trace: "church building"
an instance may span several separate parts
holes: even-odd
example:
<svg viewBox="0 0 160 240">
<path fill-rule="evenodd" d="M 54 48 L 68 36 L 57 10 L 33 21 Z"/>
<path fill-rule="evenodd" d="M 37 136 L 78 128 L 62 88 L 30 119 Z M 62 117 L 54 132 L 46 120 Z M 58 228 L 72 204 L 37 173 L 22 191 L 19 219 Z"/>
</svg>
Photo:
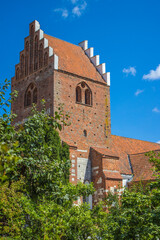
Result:
<svg viewBox="0 0 160 240">
<path fill-rule="evenodd" d="M 118 136 L 111 135 L 110 98 L 110 73 L 105 71 L 105 63 L 100 63 L 99 55 L 94 55 L 94 51 L 93 47 L 88 48 L 88 41 L 86 40 L 76 45 L 66 42 L 46 34 L 41 30 L 39 22 L 33 21 L 29 26 L 29 35 L 24 40 L 24 49 L 20 53 L 20 58 L 19 63 L 15 65 L 15 75 L 12 79 L 12 91 L 17 90 L 19 95 L 12 104 L 12 111 L 17 114 L 14 124 L 16 125 L 24 122 L 29 117 L 33 102 L 37 104 L 37 108 L 41 109 L 41 100 L 45 99 L 47 113 L 53 116 L 62 103 L 64 106 L 64 111 L 70 115 L 70 120 L 71 124 L 68 126 L 63 126 L 62 130 L 60 134 L 61 139 L 69 145 L 70 151 L 71 168 L 70 181 L 74 184 L 80 181 L 86 184 L 93 182 L 94 186 L 96 190 L 93 196 L 89 198 L 90 204 L 94 204 L 105 197 L 108 191 L 117 192 L 121 192 L 125 186 L 134 182 L 143 181 L 147 181 L 153 179 L 152 172 L 152 167 L 144 153 L 153 150 L 160 151 L 160 144 Z"/>
</svg>

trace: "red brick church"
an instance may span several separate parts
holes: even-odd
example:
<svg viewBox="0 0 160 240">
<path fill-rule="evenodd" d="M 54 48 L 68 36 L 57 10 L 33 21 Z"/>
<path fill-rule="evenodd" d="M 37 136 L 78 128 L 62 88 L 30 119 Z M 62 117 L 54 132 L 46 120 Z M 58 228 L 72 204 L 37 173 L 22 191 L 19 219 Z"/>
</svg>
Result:
<svg viewBox="0 0 160 240">
<path fill-rule="evenodd" d="M 72 165 L 71 170 L 70 181 L 75 184 L 79 181 L 86 183 L 93 182 L 96 190 L 92 200 L 88 200 L 94 204 L 105 196 L 108 191 L 116 192 L 119 187 L 126 186 L 128 182 L 145 181 L 152 179 L 151 165 L 145 155 L 147 151 L 160 149 L 160 145 L 155 143 L 117 136 L 111 134 L 110 105 L 110 73 L 106 72 L 105 67 L 105 63 L 100 64 L 99 59 L 99 55 L 94 55 L 94 48 L 88 48 L 88 41 L 81 42 L 78 46 L 61 40 L 46 34 L 40 29 L 40 25 L 36 20 L 29 25 L 29 36 L 24 39 L 24 50 L 20 52 L 20 61 L 15 67 L 15 75 L 12 79 L 12 91 L 17 89 L 19 93 L 17 98 L 12 105 L 12 111 L 18 115 L 15 120 L 15 124 L 22 123 L 29 116 L 32 105 L 32 103 L 36 103 L 39 109 L 41 99 L 45 99 L 47 112 L 53 116 L 60 104 L 64 104 L 64 110 L 70 114 L 71 126 L 64 126 L 60 134 L 62 140 L 69 144 L 70 150 L 70 156 Z"/>
</svg>

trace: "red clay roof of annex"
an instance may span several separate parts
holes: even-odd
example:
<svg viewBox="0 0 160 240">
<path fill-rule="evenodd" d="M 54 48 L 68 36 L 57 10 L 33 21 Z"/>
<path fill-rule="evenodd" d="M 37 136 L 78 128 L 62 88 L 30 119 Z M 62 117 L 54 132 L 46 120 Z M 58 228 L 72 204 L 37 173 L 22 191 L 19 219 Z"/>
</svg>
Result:
<svg viewBox="0 0 160 240">
<path fill-rule="evenodd" d="M 154 150 L 156 150 L 160 149 L 160 144 L 151 142 L 134 139 L 130 138 L 113 135 L 112 136 L 112 140 L 110 149 L 113 153 L 115 151 L 120 159 L 119 164 L 120 162 L 120 172 L 123 174 L 132 174 L 129 163 L 128 156 L 129 154 L 133 154 L 142 153 Z"/>
<path fill-rule="evenodd" d="M 140 153 L 136 154 L 133 154 L 129 155 L 129 156 L 133 171 L 133 181 L 147 181 L 155 179 L 155 178 L 153 170 L 153 165 L 150 161 L 149 163 L 149 156 L 146 156 L 146 153 Z M 160 154 L 160 150 L 155 150 L 155 151 L 156 156 L 159 152 Z"/>
</svg>

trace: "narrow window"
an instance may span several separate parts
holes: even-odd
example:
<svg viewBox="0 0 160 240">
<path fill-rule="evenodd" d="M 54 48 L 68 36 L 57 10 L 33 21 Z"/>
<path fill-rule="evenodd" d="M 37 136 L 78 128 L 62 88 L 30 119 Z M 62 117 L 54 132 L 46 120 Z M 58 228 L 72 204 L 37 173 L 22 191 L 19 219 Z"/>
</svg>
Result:
<svg viewBox="0 0 160 240">
<path fill-rule="evenodd" d="M 25 76 L 29 75 L 28 74 L 28 56 L 25 56 Z"/>
<path fill-rule="evenodd" d="M 34 70 L 37 70 L 38 68 L 38 36 L 35 37 L 35 42 L 34 55 Z"/>
<path fill-rule="evenodd" d="M 28 91 L 26 97 L 26 106 L 30 106 L 31 104 L 31 93 L 32 92 Z"/>
<path fill-rule="evenodd" d="M 76 102 L 80 102 L 81 103 L 82 102 L 81 89 L 79 86 L 77 86 L 76 91 Z"/>
<path fill-rule="evenodd" d="M 18 67 L 16 70 L 16 80 L 19 80 L 20 78 L 20 69 Z"/>
<path fill-rule="evenodd" d="M 47 51 L 44 55 L 44 65 L 45 67 L 48 63 L 48 55 Z"/>
<path fill-rule="evenodd" d="M 34 88 L 33 93 L 33 103 L 37 103 L 37 88 Z"/>
<path fill-rule="evenodd" d="M 23 78 L 24 74 L 24 55 L 22 53 L 20 62 L 21 64 L 21 75 Z"/>
<path fill-rule="evenodd" d="M 43 44 L 41 44 L 39 50 L 39 67 L 41 68 L 43 65 Z"/>
<path fill-rule="evenodd" d="M 29 42 L 27 40 L 25 47 L 26 53 L 30 52 L 29 51 Z"/>
<path fill-rule="evenodd" d="M 32 25 L 30 29 L 30 35 L 33 36 L 34 32 L 34 26 Z"/>
<path fill-rule="evenodd" d="M 34 72 L 33 71 L 33 39 L 34 31 L 34 27 L 32 24 L 30 31 L 30 73 Z"/>
<path fill-rule="evenodd" d="M 85 104 L 90 105 L 91 105 L 91 94 L 88 88 L 87 90 L 86 88 L 85 93 Z"/>
<path fill-rule="evenodd" d="M 83 133 L 86 138 L 87 136 L 87 131 L 85 130 L 84 129 Z"/>
<path fill-rule="evenodd" d="M 29 47 L 29 43 L 27 40 L 25 47 L 25 76 L 29 75 L 28 74 L 28 57 Z"/>
<path fill-rule="evenodd" d="M 25 94 L 24 101 L 24 106 L 27 107 L 32 105 L 32 103 L 37 103 L 37 89 L 36 87 L 32 82 L 28 87 Z"/>
</svg>

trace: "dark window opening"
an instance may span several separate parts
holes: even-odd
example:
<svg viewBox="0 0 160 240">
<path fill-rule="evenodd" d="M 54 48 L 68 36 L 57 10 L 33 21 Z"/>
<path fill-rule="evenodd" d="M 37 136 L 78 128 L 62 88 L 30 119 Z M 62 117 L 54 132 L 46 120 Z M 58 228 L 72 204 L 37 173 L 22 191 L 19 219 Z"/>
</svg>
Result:
<svg viewBox="0 0 160 240">
<path fill-rule="evenodd" d="M 37 93 L 37 89 L 36 87 L 32 82 L 28 87 L 25 94 L 24 105 L 26 107 L 28 107 L 32 105 L 32 103 L 37 103 L 37 98 L 38 100 Z"/>
<path fill-rule="evenodd" d="M 85 93 L 85 104 L 90 105 L 91 105 L 91 94 L 88 88 L 87 90 L 86 88 Z"/>
<path fill-rule="evenodd" d="M 85 83 L 83 81 L 81 84 L 82 89 L 83 88 L 85 87 Z"/>
<path fill-rule="evenodd" d="M 29 75 L 28 74 L 28 56 L 25 56 L 25 76 Z"/>
<path fill-rule="evenodd" d="M 83 133 L 86 138 L 87 136 L 87 131 L 85 130 L 84 129 Z"/>
<path fill-rule="evenodd" d="M 92 93 L 89 87 L 85 82 L 81 82 L 81 84 L 80 82 L 76 88 L 76 102 L 79 103 L 80 103 L 90 106 L 92 105 Z M 84 112 L 84 109 L 83 110 Z"/>
<path fill-rule="evenodd" d="M 38 36 L 36 36 L 35 39 L 35 43 L 34 56 L 34 70 L 37 70 L 38 68 Z"/>
<path fill-rule="evenodd" d="M 37 103 L 37 88 L 35 88 L 33 92 L 33 103 Z"/>
<path fill-rule="evenodd" d="M 34 26 L 32 25 L 30 29 L 30 35 L 33 36 L 34 32 Z"/>
<path fill-rule="evenodd" d="M 29 42 L 27 41 L 25 45 L 25 76 L 29 75 L 28 74 L 28 58 L 29 46 Z"/>
<path fill-rule="evenodd" d="M 43 44 L 40 45 L 39 54 L 39 67 L 41 68 L 43 65 Z"/>
<path fill-rule="evenodd" d="M 19 80 L 20 76 L 20 71 L 18 67 L 16 70 L 16 80 Z"/>
<path fill-rule="evenodd" d="M 33 41 L 34 29 L 32 24 L 31 28 L 30 41 L 30 66 L 29 70 L 30 68 L 30 73 L 34 72 L 33 71 L 33 53 L 34 55 L 33 48 Z"/>
<path fill-rule="evenodd" d="M 28 91 L 26 97 L 26 106 L 30 106 L 31 104 L 31 93 L 32 92 Z"/>
<path fill-rule="evenodd" d="M 48 55 L 47 51 L 44 55 L 44 65 L 45 67 L 48 63 Z"/>
<path fill-rule="evenodd" d="M 81 89 L 79 86 L 76 88 L 76 102 L 80 102 L 81 103 L 82 102 Z"/>
<path fill-rule="evenodd" d="M 21 64 L 21 75 L 23 78 L 24 72 L 24 55 L 22 53 L 20 62 Z"/>
</svg>

